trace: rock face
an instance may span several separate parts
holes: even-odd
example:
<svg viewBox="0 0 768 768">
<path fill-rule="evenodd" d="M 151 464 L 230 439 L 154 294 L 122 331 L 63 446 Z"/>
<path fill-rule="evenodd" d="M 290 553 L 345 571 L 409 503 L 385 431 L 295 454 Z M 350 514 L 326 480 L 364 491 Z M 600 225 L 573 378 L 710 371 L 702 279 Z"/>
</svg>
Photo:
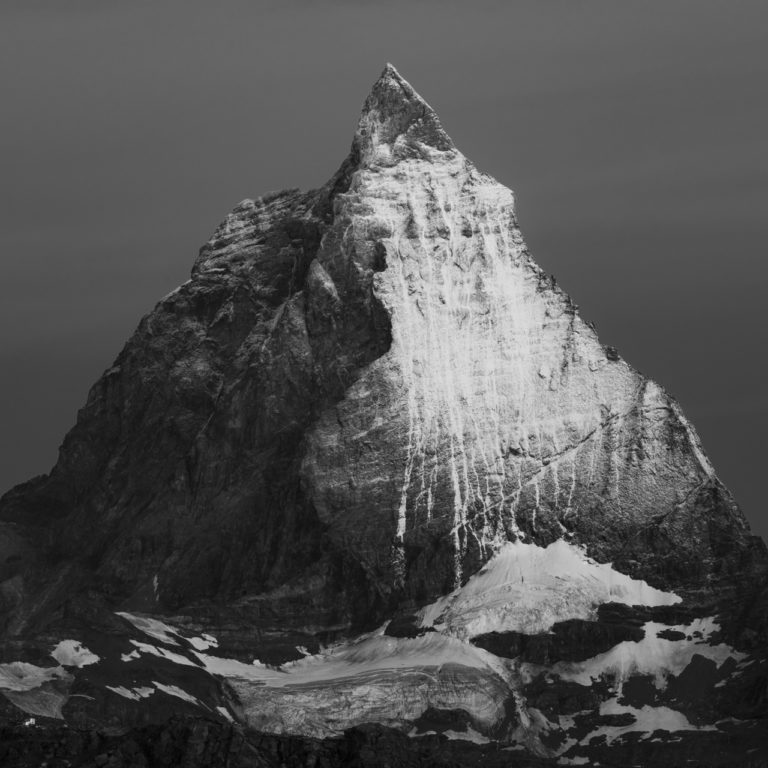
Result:
<svg viewBox="0 0 768 768">
<path fill-rule="evenodd" d="M 659 742 L 706 765 L 725 765 L 750 751 L 752 765 L 764 765 L 768 678 L 765 594 L 766 553 L 716 474 L 677 402 L 601 343 L 568 296 L 533 262 L 517 225 L 512 192 L 478 170 L 456 149 L 431 107 L 388 65 L 366 100 L 349 157 L 322 190 L 280 192 L 240 203 L 201 250 L 189 281 L 160 301 L 93 389 L 50 474 L 13 489 L 0 500 L 0 614 L 4 635 L 0 683 L 11 723 L 23 713 L 52 727 L 56 720 L 94 735 L 101 728 L 160 728 L 172 712 L 240 723 L 246 744 L 269 738 L 301 765 L 315 753 L 295 740 L 324 738 L 325 760 L 342 765 L 353 729 L 373 727 L 402 765 L 457 755 L 456 764 L 491 764 L 488 749 L 512 749 L 532 765 L 556 759 L 661 765 Z M 220 731 L 212 731 L 222 766 L 229 758 Z"/>
</svg>

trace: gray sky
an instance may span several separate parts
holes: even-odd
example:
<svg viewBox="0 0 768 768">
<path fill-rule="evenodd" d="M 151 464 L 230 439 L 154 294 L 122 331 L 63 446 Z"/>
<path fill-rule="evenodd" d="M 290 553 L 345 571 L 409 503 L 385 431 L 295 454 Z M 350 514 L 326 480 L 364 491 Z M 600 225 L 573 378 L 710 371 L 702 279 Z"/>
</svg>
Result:
<svg viewBox="0 0 768 768">
<path fill-rule="evenodd" d="M 579 303 L 584 318 L 595 321 L 602 339 L 679 399 L 701 435 L 708 453 L 758 532 L 768 537 L 768 512 L 761 492 L 768 430 L 765 351 L 768 219 L 768 45 L 768 2 L 709 0 L 505 0 L 501 2 L 269 2 L 106 0 L 3 0 L 0 9 L 0 254 L 0 490 L 48 469 L 91 384 L 110 363 L 137 323 L 160 297 L 186 279 L 197 250 L 234 203 L 274 189 L 322 185 L 346 155 L 363 98 L 386 61 L 391 61 L 438 112 L 459 149 L 517 193 L 519 219 L 533 255 Z"/>
</svg>

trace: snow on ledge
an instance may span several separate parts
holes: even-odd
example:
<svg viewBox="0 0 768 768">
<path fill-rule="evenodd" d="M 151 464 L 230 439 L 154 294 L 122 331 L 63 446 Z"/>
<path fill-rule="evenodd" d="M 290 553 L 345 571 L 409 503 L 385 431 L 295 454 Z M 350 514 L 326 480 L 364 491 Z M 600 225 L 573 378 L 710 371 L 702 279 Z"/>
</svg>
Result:
<svg viewBox="0 0 768 768">
<path fill-rule="evenodd" d="M 25 662 L 16 661 L 0 665 L 0 690 L 8 690 L 17 692 L 34 690 L 47 682 L 57 679 L 72 679 L 62 666 L 52 667 L 41 667 Z"/>
<path fill-rule="evenodd" d="M 93 653 L 78 641 L 74 640 L 64 640 L 59 642 L 50 655 L 58 662 L 59 666 L 51 667 L 42 667 L 29 663 L 18 661 L 0 664 L 0 690 L 6 690 L 18 692 L 29 691 L 36 689 L 48 682 L 59 679 L 64 680 L 73 679 L 65 667 L 82 667 L 100 661 L 100 657 Z"/>
<path fill-rule="evenodd" d="M 188 702 L 197 705 L 201 704 L 196 698 L 177 686 L 173 685 L 166 685 L 157 681 L 153 681 L 154 686 L 160 691 Z"/>
<path fill-rule="evenodd" d="M 214 648 L 218 647 L 218 640 L 210 634 L 201 634 L 203 636 L 186 638 L 188 641 L 196 651 L 204 651 L 212 647 Z"/>
<path fill-rule="evenodd" d="M 137 687 L 130 689 L 123 686 L 112 686 L 106 685 L 105 688 L 121 696 L 132 700 L 139 701 L 152 695 L 156 690 L 152 687 Z"/>
<path fill-rule="evenodd" d="M 59 642 L 50 655 L 64 667 L 75 667 L 80 668 L 100 661 L 100 657 L 96 654 L 92 652 L 78 641 L 70 639 L 66 639 Z"/>
<path fill-rule="evenodd" d="M 705 725 L 697 726 L 691 723 L 683 713 L 664 706 L 653 707 L 646 705 L 639 709 L 633 707 L 621 705 L 614 700 L 602 703 L 600 710 L 600 715 L 620 715 L 628 713 L 634 716 L 634 722 L 628 725 L 618 726 L 600 726 L 582 738 L 581 743 L 589 743 L 593 738 L 605 736 L 608 744 L 628 733 L 637 732 L 648 734 L 643 738 L 649 738 L 658 730 L 665 731 L 671 733 L 683 731 L 712 731 L 718 729 L 713 725 Z"/>
<path fill-rule="evenodd" d="M 587 556 L 583 549 L 559 539 L 546 547 L 516 541 L 504 544 L 494 557 L 463 586 L 423 609 L 421 624 L 464 639 L 490 632 L 514 631 L 536 634 L 548 631 L 555 623 L 569 619 L 593 619 L 597 606 L 609 602 L 652 607 L 680 603 L 681 596 L 653 588 L 644 581 L 634 579 L 615 570 L 610 563 L 599 564 Z"/>
<path fill-rule="evenodd" d="M 175 645 L 179 644 L 175 636 L 178 636 L 178 631 L 174 628 L 157 619 L 144 616 L 140 616 L 126 612 L 116 612 L 116 614 L 130 623 L 137 629 L 149 636 L 166 644 Z"/>
<path fill-rule="evenodd" d="M 221 706 L 217 706 L 215 710 L 224 717 L 228 721 L 233 724 L 234 719 L 226 708 Z"/>
<path fill-rule="evenodd" d="M 179 639 L 186 640 L 195 650 L 200 651 L 218 647 L 218 639 L 210 634 L 204 633 L 200 636 L 186 637 L 176 628 L 156 618 L 124 612 L 117 612 L 116 614 L 130 623 L 137 629 L 150 637 L 167 645 L 180 645 Z"/>
<path fill-rule="evenodd" d="M 729 658 L 739 661 L 745 659 L 747 655 L 723 643 L 710 643 L 710 636 L 719 630 L 719 626 L 712 617 L 694 620 L 691 624 L 670 626 L 655 622 L 646 622 L 643 627 L 645 634 L 641 641 L 622 641 L 606 652 L 581 662 L 559 662 L 550 668 L 550 673 L 559 675 L 564 680 L 575 682 L 589 687 L 594 681 L 606 676 L 612 677 L 619 691 L 624 683 L 631 675 L 653 676 L 655 687 L 660 690 L 665 689 L 669 676 L 679 676 L 688 666 L 696 654 L 712 661 L 719 667 Z M 522 670 L 527 679 L 532 679 L 541 668 L 532 664 L 524 664 Z M 678 640 L 671 640 L 659 635 L 665 630 L 681 631 L 685 638 Z"/>
<path fill-rule="evenodd" d="M 134 645 L 139 655 L 143 653 L 147 654 L 151 654 L 170 661 L 180 665 L 185 665 L 194 667 L 198 666 L 194 661 L 182 655 L 163 648 L 131 639 L 130 643 Z M 120 658 L 124 661 L 129 661 L 133 658 L 133 652 L 130 654 L 123 654 Z"/>
</svg>

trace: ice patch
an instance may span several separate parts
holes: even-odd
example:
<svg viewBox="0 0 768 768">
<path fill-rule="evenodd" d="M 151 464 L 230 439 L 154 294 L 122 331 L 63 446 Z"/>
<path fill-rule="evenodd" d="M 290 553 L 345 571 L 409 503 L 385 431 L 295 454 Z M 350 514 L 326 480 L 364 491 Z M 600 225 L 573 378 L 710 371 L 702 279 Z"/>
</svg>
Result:
<svg viewBox="0 0 768 768">
<path fill-rule="evenodd" d="M 466 731 L 445 730 L 441 733 L 450 740 L 460 740 L 472 742 L 478 744 L 488 744 L 492 741 L 468 725 Z M 438 731 L 430 730 L 420 732 L 414 727 L 407 735 L 411 738 L 419 738 L 432 735 L 438 735 Z"/>
<path fill-rule="evenodd" d="M 645 637 L 639 642 L 623 641 L 604 653 L 582 662 L 560 662 L 549 668 L 550 673 L 559 675 L 565 680 L 576 682 L 582 685 L 591 685 L 593 681 L 605 675 L 612 676 L 620 689 L 624 682 L 633 674 L 654 676 L 654 685 L 661 690 L 665 687 L 667 678 L 671 675 L 679 675 L 690 663 L 694 655 L 700 655 L 715 662 L 719 666 L 730 657 L 740 662 L 746 655 L 724 644 L 709 645 L 706 638 L 720 627 L 710 618 L 696 620 L 690 624 L 671 627 L 650 621 L 644 625 Z M 690 637 L 694 632 L 701 632 L 701 639 L 670 640 L 658 637 L 658 633 L 666 629 L 680 631 Z M 534 665 L 526 664 L 521 666 L 531 678 L 543 668 Z"/>
<path fill-rule="evenodd" d="M 224 717 L 230 722 L 234 722 L 233 718 L 227 709 L 221 706 L 217 706 L 215 710 Z"/>
<path fill-rule="evenodd" d="M 196 667 L 199 666 L 193 661 L 186 657 L 163 648 L 162 648 L 131 639 L 130 642 L 137 648 L 139 652 L 152 654 L 178 664 Z M 130 655 L 124 655 L 120 658 L 127 660 L 126 656 L 130 659 Z"/>
<path fill-rule="evenodd" d="M 179 634 L 177 630 L 161 621 L 150 617 L 140 616 L 124 612 L 117 612 L 117 615 L 125 619 L 142 632 L 151 637 L 164 643 L 172 645 L 178 645 L 176 638 Z"/>
<path fill-rule="evenodd" d="M 151 695 L 155 692 L 155 689 L 151 687 L 141 687 L 130 689 L 120 686 L 115 687 L 106 685 L 106 688 L 123 697 L 126 698 L 138 701 Z"/>
<path fill-rule="evenodd" d="M 195 698 L 179 687 L 172 685 L 165 685 L 154 680 L 153 683 L 157 689 L 169 695 L 176 697 L 193 704 L 199 704 L 200 702 Z"/>
<path fill-rule="evenodd" d="M 635 717 L 635 722 L 622 726 L 600 726 L 582 739 L 580 743 L 588 743 L 593 739 L 604 735 L 608 744 L 627 733 L 634 732 L 646 732 L 649 736 L 659 729 L 670 732 L 688 731 L 717 730 L 714 725 L 696 726 L 689 722 L 686 716 L 682 713 L 664 706 L 655 707 L 645 706 L 640 709 L 618 704 L 614 699 L 601 704 L 600 715 L 618 715 L 628 713 Z"/>
<path fill-rule="evenodd" d="M 469 725 L 465 731 L 460 731 L 448 730 L 443 733 L 450 740 L 460 740 L 472 742 L 476 744 L 488 744 L 492 741 L 474 729 Z"/>
<path fill-rule="evenodd" d="M 62 667 L 40 667 L 24 662 L 18 661 L 0 665 L 0 689 L 14 691 L 29 691 L 37 688 L 49 681 L 57 679 L 69 679 L 71 675 Z"/>
<path fill-rule="evenodd" d="M 77 667 L 78 668 L 99 662 L 101 658 L 79 642 L 79 641 L 69 639 L 60 641 L 50 655 L 63 666 Z"/>
<path fill-rule="evenodd" d="M 63 719 L 62 708 L 68 698 L 67 694 L 56 689 L 51 685 L 45 685 L 34 689 L 22 691 L 14 690 L 2 690 L 2 695 L 20 709 L 30 715 L 59 719 Z"/>
<path fill-rule="evenodd" d="M 203 651 L 213 647 L 218 647 L 218 640 L 214 637 L 208 634 L 204 634 L 200 637 L 195 637 L 187 638 L 191 645 L 198 651 Z"/>
<path fill-rule="evenodd" d="M 234 659 L 221 657 L 195 652 L 196 656 L 208 672 L 218 676 L 260 681 L 275 678 L 280 674 L 273 669 L 269 668 L 257 661 L 250 664 Z"/>
<path fill-rule="evenodd" d="M 653 588 L 644 581 L 636 580 L 615 570 L 609 563 L 600 564 L 589 558 L 582 549 L 559 539 L 546 547 L 520 542 L 506 542 L 493 558 L 463 586 L 423 609 L 421 624 L 461 638 L 468 638 L 489 632 L 514 631 L 536 634 L 549 630 L 555 623 L 569 619 L 592 619 L 599 604 L 610 602 L 648 606 L 671 605 L 682 601 L 678 595 Z"/>
</svg>

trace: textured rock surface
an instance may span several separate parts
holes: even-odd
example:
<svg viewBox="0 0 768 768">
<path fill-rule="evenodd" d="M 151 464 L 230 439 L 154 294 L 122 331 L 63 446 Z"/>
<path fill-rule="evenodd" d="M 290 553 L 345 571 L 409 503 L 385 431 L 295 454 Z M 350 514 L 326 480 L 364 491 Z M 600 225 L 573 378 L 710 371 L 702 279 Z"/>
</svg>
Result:
<svg viewBox="0 0 768 768">
<path fill-rule="evenodd" d="M 376 749 L 390 750 L 391 765 L 486 764 L 511 748 L 521 765 L 559 759 L 616 764 L 764 765 L 768 692 L 765 553 L 707 459 L 696 433 L 674 400 L 601 343 L 572 302 L 532 260 L 517 226 L 513 194 L 458 152 L 433 111 L 390 66 L 367 98 L 348 159 L 322 190 L 279 192 L 239 204 L 201 250 L 189 281 L 160 301 L 93 389 L 50 474 L 13 489 L 0 500 L 0 688 L 20 766 L 62 721 L 78 733 L 62 760 L 89 759 L 102 740 L 135 729 L 110 747 L 114 765 L 232 764 L 230 721 L 242 724 L 249 765 L 377 764 Z M 181 737 L 201 747 L 187 757 L 152 757 L 156 739 L 171 745 Z M 164 725 L 173 713 L 208 718 L 204 720 Z"/>
</svg>

